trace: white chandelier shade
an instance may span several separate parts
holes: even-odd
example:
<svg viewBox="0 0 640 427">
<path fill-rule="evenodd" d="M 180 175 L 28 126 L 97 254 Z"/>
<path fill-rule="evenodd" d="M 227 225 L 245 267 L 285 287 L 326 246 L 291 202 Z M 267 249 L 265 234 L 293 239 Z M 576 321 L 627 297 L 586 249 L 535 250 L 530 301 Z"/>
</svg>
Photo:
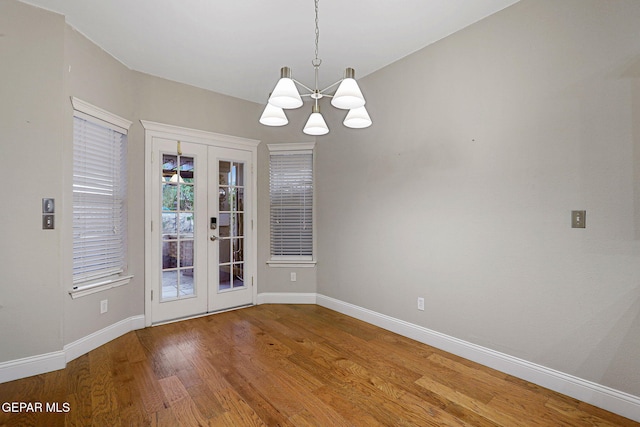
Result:
<svg viewBox="0 0 640 427">
<path fill-rule="evenodd" d="M 360 129 L 368 127 L 372 124 L 370 117 L 365 107 L 362 106 L 357 108 L 351 109 L 346 116 L 343 124 L 347 127 L 356 129 Z"/>
<path fill-rule="evenodd" d="M 268 103 L 259 120 L 261 124 L 269 126 L 283 126 L 288 124 L 288 120 L 282 108 L 277 107 L 269 103 Z"/>
<path fill-rule="evenodd" d="M 365 100 L 359 87 L 355 79 L 354 78 L 355 72 L 353 68 L 346 68 L 345 77 L 341 82 L 330 103 L 335 107 L 341 109 L 352 109 L 364 106 L 365 104 Z"/>
<path fill-rule="evenodd" d="M 294 82 L 291 77 L 291 71 L 289 67 L 281 67 L 281 77 L 275 87 L 269 99 L 269 104 L 284 109 L 293 109 L 301 107 L 304 104 Z"/>
<path fill-rule="evenodd" d="M 312 107 L 312 113 L 309 118 L 304 127 L 303 132 L 306 134 L 315 136 L 324 135 L 328 133 L 329 129 L 324 119 L 319 110 L 317 104 Z"/>
</svg>

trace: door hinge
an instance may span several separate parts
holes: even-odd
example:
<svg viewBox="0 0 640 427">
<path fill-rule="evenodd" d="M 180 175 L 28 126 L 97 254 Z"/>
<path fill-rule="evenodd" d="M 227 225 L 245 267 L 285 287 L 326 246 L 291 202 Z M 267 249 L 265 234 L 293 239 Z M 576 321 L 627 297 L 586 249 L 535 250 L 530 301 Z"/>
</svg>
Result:
<svg viewBox="0 0 640 427">
<path fill-rule="evenodd" d="M 153 232 L 153 221 L 151 221 L 151 230 L 149 231 Z"/>
<path fill-rule="evenodd" d="M 253 288 L 254 285 L 254 278 L 252 275 L 251 280 L 251 284 Z"/>
<path fill-rule="evenodd" d="M 153 290 L 151 290 L 151 301 L 153 301 Z"/>
<path fill-rule="evenodd" d="M 151 151 L 151 163 L 154 163 L 154 153 L 155 152 Z"/>
<path fill-rule="evenodd" d="M 251 223 L 251 228 L 253 231 L 254 225 L 254 221 L 252 218 Z"/>
</svg>

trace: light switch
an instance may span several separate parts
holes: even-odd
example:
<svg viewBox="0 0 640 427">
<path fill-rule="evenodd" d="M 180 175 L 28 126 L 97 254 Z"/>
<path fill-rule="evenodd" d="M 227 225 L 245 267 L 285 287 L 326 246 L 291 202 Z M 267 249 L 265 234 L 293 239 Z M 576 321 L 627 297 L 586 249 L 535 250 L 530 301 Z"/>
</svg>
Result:
<svg viewBox="0 0 640 427">
<path fill-rule="evenodd" d="M 54 213 L 55 211 L 55 200 L 52 198 L 43 198 L 42 201 L 42 212 L 45 213 Z"/>
<path fill-rule="evenodd" d="M 46 230 L 53 229 L 54 229 L 54 215 L 52 214 L 43 214 L 42 221 L 42 228 Z"/>
<path fill-rule="evenodd" d="M 577 211 L 572 211 L 571 218 L 571 224 L 572 228 L 586 228 L 586 211 L 584 210 L 575 210 Z"/>
</svg>

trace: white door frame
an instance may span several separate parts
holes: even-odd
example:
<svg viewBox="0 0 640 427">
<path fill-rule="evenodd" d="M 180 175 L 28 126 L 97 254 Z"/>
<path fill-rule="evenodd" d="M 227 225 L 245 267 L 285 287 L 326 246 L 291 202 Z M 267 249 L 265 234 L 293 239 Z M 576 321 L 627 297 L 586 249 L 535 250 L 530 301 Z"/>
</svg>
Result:
<svg viewBox="0 0 640 427">
<path fill-rule="evenodd" d="M 156 169 L 152 167 L 153 138 L 159 138 L 176 140 L 223 148 L 240 149 L 251 152 L 252 166 L 253 171 L 250 175 L 251 195 L 252 199 L 251 208 L 252 226 L 244 232 L 251 235 L 251 244 L 244 249 L 250 262 L 245 265 L 245 276 L 248 282 L 251 277 L 252 289 L 252 303 L 256 305 L 257 299 L 257 170 L 257 148 L 260 141 L 256 140 L 220 134 L 148 121 L 140 120 L 145 130 L 145 236 L 144 240 L 145 250 L 145 294 L 144 298 L 145 304 L 145 326 L 151 326 L 152 322 L 151 309 L 151 295 L 155 285 L 151 280 L 151 271 L 154 267 L 151 255 L 152 251 L 151 236 L 153 207 L 151 201 L 152 172 Z M 155 225 L 156 229 L 161 225 Z"/>
</svg>

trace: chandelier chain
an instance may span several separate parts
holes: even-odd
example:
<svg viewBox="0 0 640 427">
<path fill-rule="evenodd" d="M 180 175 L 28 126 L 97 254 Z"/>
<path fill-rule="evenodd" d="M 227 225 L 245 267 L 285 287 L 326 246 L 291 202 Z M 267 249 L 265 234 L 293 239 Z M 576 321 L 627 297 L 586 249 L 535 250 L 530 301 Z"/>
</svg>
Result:
<svg viewBox="0 0 640 427">
<path fill-rule="evenodd" d="M 317 68 L 321 65 L 322 60 L 318 58 L 319 50 L 319 21 L 318 6 L 319 0 L 315 0 L 315 57 L 313 61 L 312 60 L 312 65 Z"/>
</svg>

